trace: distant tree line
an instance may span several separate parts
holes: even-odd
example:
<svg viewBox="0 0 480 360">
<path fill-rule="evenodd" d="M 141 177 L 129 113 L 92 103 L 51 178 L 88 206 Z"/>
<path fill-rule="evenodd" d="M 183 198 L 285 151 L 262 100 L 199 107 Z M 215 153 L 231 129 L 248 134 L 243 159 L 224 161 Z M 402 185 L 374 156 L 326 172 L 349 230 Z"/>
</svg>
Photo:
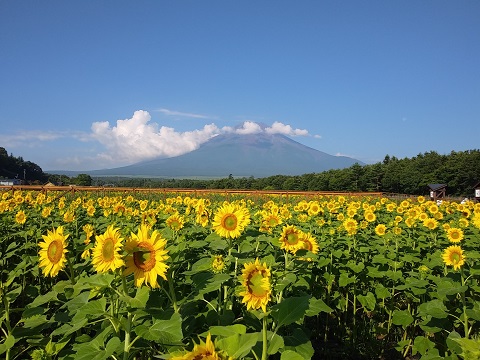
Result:
<svg viewBox="0 0 480 360">
<path fill-rule="evenodd" d="M 51 182 L 57 185 L 79 185 L 88 186 L 92 185 L 92 178 L 86 174 L 80 174 L 75 177 L 70 177 L 63 175 L 53 175 L 44 173 L 40 166 L 30 161 L 26 161 L 21 157 L 16 157 L 12 154 L 8 154 L 5 148 L 0 147 L 0 179 L 17 179 L 21 180 L 23 184 L 36 185 L 43 185 L 48 182 Z"/>
<path fill-rule="evenodd" d="M 433 151 L 418 155 L 412 158 L 399 159 L 394 156 L 386 155 L 382 162 L 369 165 L 363 165 L 355 164 L 348 168 L 324 171 L 319 173 L 313 173 L 296 176 L 278 175 L 262 178 L 246 177 L 236 178 L 231 175 L 225 178 L 213 180 L 176 179 L 149 179 L 127 178 L 97 178 L 93 180 L 99 185 L 112 182 L 115 186 L 130 187 L 173 188 L 219 189 L 288 190 L 313 191 L 348 191 L 397 193 L 417 195 L 428 193 L 428 184 L 447 184 L 447 195 L 473 197 L 473 186 L 480 181 L 480 150 L 469 150 L 457 152 L 453 151 L 447 155 L 441 155 Z"/>
<path fill-rule="evenodd" d="M 0 178 L 7 179 L 19 179 L 25 182 L 34 183 L 42 183 L 46 181 L 48 177 L 37 164 L 29 161 L 25 161 L 22 157 L 14 157 L 11 153 L 9 156 L 7 152 L 4 147 L 0 147 Z"/>
<path fill-rule="evenodd" d="M 86 174 L 80 174 L 75 177 L 69 177 L 65 175 L 57 175 L 45 174 L 38 165 L 9 154 L 0 146 L 0 177 L 9 178 L 25 178 L 26 183 L 44 183 L 49 181 L 57 185 L 110 186 L 146 188 L 228 189 L 326 191 L 349 191 L 397 193 L 417 195 L 428 193 L 428 184 L 447 184 L 447 195 L 472 197 L 473 193 L 473 186 L 480 181 L 480 150 L 454 151 L 446 155 L 441 155 L 434 151 L 424 153 L 411 158 L 398 159 L 394 156 L 385 155 L 384 161 L 369 165 L 363 165 L 355 164 L 348 168 L 331 170 L 295 176 L 279 175 L 262 178 L 247 177 L 237 178 L 230 174 L 225 178 L 209 180 L 181 179 L 134 178 L 116 177 L 94 178 Z"/>
</svg>

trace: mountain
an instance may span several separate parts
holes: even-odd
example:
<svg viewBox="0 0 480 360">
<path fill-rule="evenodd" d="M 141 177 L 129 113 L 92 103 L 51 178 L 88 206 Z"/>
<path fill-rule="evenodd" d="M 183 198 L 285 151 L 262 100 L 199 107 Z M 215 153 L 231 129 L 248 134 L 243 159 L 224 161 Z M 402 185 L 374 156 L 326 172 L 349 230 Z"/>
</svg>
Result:
<svg viewBox="0 0 480 360">
<path fill-rule="evenodd" d="M 84 172 L 92 176 L 127 176 L 150 177 L 179 178 L 210 178 L 227 177 L 231 174 L 235 177 L 253 177 L 257 178 L 275 175 L 301 175 L 307 173 L 317 173 L 332 169 L 346 168 L 356 163 L 365 164 L 355 159 L 343 156 L 334 156 L 303 145 L 283 135 L 262 133 L 245 135 L 234 134 L 218 135 L 200 146 L 197 150 L 178 156 L 170 158 L 159 158 L 122 167 Z"/>
</svg>

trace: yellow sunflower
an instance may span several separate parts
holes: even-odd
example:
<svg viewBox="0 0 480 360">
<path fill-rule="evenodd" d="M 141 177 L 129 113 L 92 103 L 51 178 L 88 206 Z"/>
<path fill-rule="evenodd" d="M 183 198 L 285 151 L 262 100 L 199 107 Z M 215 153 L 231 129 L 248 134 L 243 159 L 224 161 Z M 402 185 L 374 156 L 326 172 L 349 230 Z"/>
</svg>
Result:
<svg viewBox="0 0 480 360">
<path fill-rule="evenodd" d="M 65 222 L 73 222 L 75 220 L 75 216 L 73 212 L 72 211 L 68 211 L 64 213 L 63 218 Z"/>
<path fill-rule="evenodd" d="M 276 214 L 272 213 L 268 213 L 263 216 L 262 223 L 266 228 L 273 228 L 282 223 L 282 221 L 280 217 Z"/>
<path fill-rule="evenodd" d="M 250 215 L 248 209 L 242 206 L 236 204 L 226 203 L 216 211 L 212 224 L 214 231 L 219 235 L 223 237 L 230 238 L 238 238 L 241 234 L 246 226 L 250 223 Z"/>
<path fill-rule="evenodd" d="M 293 225 L 288 225 L 283 227 L 282 234 L 279 240 L 281 248 L 293 253 L 294 253 L 303 246 L 302 241 L 302 235 L 303 235 L 302 231 L 298 229 Z"/>
<path fill-rule="evenodd" d="M 301 249 L 307 250 L 308 251 L 314 254 L 318 254 L 319 248 L 318 244 L 315 238 L 309 233 L 303 233 L 302 236 L 302 245 Z M 313 261 L 312 260 L 311 258 L 301 258 L 301 260 Z"/>
<path fill-rule="evenodd" d="M 119 230 L 112 225 L 110 225 L 104 234 L 96 236 L 96 241 L 93 249 L 92 264 L 97 272 L 102 272 L 114 271 L 124 265 L 124 263 L 119 252 L 122 247 L 122 239 Z"/>
<path fill-rule="evenodd" d="M 463 228 L 467 228 L 469 225 L 469 221 L 467 220 L 468 219 L 462 218 L 458 220 L 458 225 Z"/>
<path fill-rule="evenodd" d="M 156 276 L 160 275 L 163 279 L 167 280 L 165 275 L 168 268 L 164 261 L 169 258 L 165 249 L 166 240 L 162 238 L 159 232 L 155 229 L 149 236 L 149 228 L 143 223 L 138 230 L 137 234 L 131 233 L 131 237 L 126 242 L 125 248 L 129 254 L 126 258 L 126 268 L 123 275 L 127 276 L 133 273 L 136 287 L 140 287 L 144 283 L 151 286 L 152 288 L 159 287 Z"/>
<path fill-rule="evenodd" d="M 463 251 L 460 246 L 454 245 L 452 245 L 445 249 L 442 256 L 444 263 L 448 266 L 453 266 L 454 270 L 458 270 L 460 267 L 464 265 L 466 257 L 463 255 Z"/>
<path fill-rule="evenodd" d="M 86 237 L 84 241 L 84 244 L 87 245 L 90 243 L 90 239 L 92 236 L 94 232 L 94 230 L 93 225 L 89 224 L 85 224 L 82 228 L 82 229 L 85 233 Z"/>
<path fill-rule="evenodd" d="M 369 222 L 374 222 L 376 219 L 376 214 L 371 211 L 366 211 L 364 214 L 364 219 Z"/>
<path fill-rule="evenodd" d="M 212 260 L 212 264 L 211 265 L 213 272 L 218 273 L 222 272 L 225 267 L 225 263 L 222 255 L 215 255 Z"/>
<path fill-rule="evenodd" d="M 196 223 L 200 224 L 202 227 L 206 227 L 208 225 L 209 221 L 209 215 L 208 211 L 204 210 L 200 213 L 201 212 L 197 213 L 197 214 L 195 219 Z"/>
<path fill-rule="evenodd" d="M 184 217 L 178 214 L 179 213 L 175 213 L 168 218 L 167 217 L 166 224 L 167 226 L 174 231 L 177 231 L 183 228 L 185 223 Z"/>
<path fill-rule="evenodd" d="M 349 235 L 353 235 L 357 233 L 358 223 L 355 219 L 351 218 L 347 218 L 347 219 L 343 221 L 343 226 Z"/>
<path fill-rule="evenodd" d="M 459 243 L 464 237 L 463 230 L 459 228 L 458 228 L 451 227 L 446 230 L 448 240 L 453 243 Z"/>
<path fill-rule="evenodd" d="M 379 236 L 384 236 L 386 232 L 386 226 L 383 224 L 378 224 L 375 228 L 375 233 Z"/>
<path fill-rule="evenodd" d="M 41 235 L 44 241 L 39 243 L 40 248 L 39 253 L 39 267 L 43 268 L 42 271 L 44 276 L 48 276 L 55 277 L 59 271 L 63 269 L 67 261 L 65 255 L 68 251 L 66 248 L 67 245 L 66 240 L 69 235 L 63 235 L 63 226 L 60 226 L 52 231 L 48 230 L 46 235 Z"/>
<path fill-rule="evenodd" d="M 18 211 L 15 217 L 15 221 L 19 224 L 23 225 L 26 221 L 26 216 L 24 211 L 23 210 L 19 210 L 21 211 Z"/>
<path fill-rule="evenodd" d="M 258 258 L 253 262 L 244 264 L 244 268 L 242 271 L 242 283 L 244 290 L 238 294 L 243 297 L 242 302 L 247 305 L 247 310 L 252 309 L 257 309 L 261 308 L 266 313 L 266 306 L 270 300 L 271 296 L 271 287 L 270 280 L 271 274 L 269 269 L 266 265 L 266 263 L 260 264 Z"/>
<path fill-rule="evenodd" d="M 207 337 L 205 342 L 201 341 L 200 344 L 195 344 L 193 350 L 185 354 L 171 357 L 169 360 L 221 360 L 225 358 L 219 354 L 215 349 L 214 343 L 212 342 L 210 333 L 208 333 Z"/>
<path fill-rule="evenodd" d="M 317 201 L 313 201 L 309 203 L 308 215 L 310 216 L 314 216 L 318 214 L 321 210 L 321 208 L 318 202 Z"/>
<path fill-rule="evenodd" d="M 435 229 L 438 225 L 438 222 L 433 218 L 428 218 L 423 221 L 423 226 L 431 230 Z"/>
</svg>

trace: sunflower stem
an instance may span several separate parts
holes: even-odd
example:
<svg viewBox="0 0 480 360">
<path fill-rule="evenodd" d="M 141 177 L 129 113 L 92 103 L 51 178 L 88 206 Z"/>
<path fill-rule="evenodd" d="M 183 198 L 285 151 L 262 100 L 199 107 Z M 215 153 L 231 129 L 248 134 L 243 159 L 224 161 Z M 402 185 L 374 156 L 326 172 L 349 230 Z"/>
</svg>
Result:
<svg viewBox="0 0 480 360">
<path fill-rule="evenodd" d="M 465 338 L 469 339 L 469 332 L 468 317 L 466 311 L 467 310 L 465 296 L 465 292 L 462 292 L 461 297 L 462 301 L 463 313 L 463 320 L 464 326 Z M 464 286 L 466 282 L 466 281 L 464 277 L 463 267 L 461 270 L 461 276 L 462 286 Z"/>
<path fill-rule="evenodd" d="M 129 356 L 130 344 L 130 338 L 131 334 L 130 334 L 132 322 L 132 315 L 129 311 L 128 313 L 127 317 L 127 321 L 125 329 L 124 351 L 123 358 L 124 360 L 128 360 Z"/>
<path fill-rule="evenodd" d="M 173 274 L 172 274 L 169 272 L 167 272 L 167 275 L 169 290 L 170 295 L 174 310 L 177 314 L 179 311 L 179 310 L 176 299 L 175 291 L 173 285 Z"/>
<path fill-rule="evenodd" d="M 267 318 L 266 313 L 262 320 L 263 322 L 262 336 L 263 338 L 262 357 L 262 360 L 267 360 L 268 358 L 268 354 L 267 352 L 268 348 L 267 329 Z"/>
<path fill-rule="evenodd" d="M 76 282 L 75 277 L 72 261 L 71 263 L 70 258 L 69 256 L 66 256 L 67 261 L 70 273 L 70 280 L 72 283 L 72 285 L 75 285 Z"/>
</svg>

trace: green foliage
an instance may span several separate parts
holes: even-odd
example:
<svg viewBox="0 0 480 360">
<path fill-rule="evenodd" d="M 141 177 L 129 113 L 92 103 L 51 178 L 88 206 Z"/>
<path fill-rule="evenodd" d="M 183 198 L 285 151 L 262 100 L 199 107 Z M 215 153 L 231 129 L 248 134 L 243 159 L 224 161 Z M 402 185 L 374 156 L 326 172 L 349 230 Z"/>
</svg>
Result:
<svg viewBox="0 0 480 360">
<path fill-rule="evenodd" d="M 129 187 L 216 189 L 291 190 L 300 191 L 330 191 L 353 192 L 377 192 L 422 195 L 428 194 L 428 184 L 437 183 L 447 184 L 447 195 L 452 196 L 473 197 L 473 187 L 480 179 L 480 150 L 468 150 L 441 155 L 433 151 L 421 154 L 411 158 L 398 159 L 393 156 L 386 155 L 384 160 L 375 164 L 363 165 L 355 164 L 348 168 L 330 170 L 323 172 L 293 176 L 279 175 L 256 179 L 252 177 L 246 178 L 235 178 L 231 176 L 227 178 L 207 180 L 181 179 L 152 179 L 98 178 L 93 181 L 100 185 L 107 183 L 114 183 L 118 186 Z"/>
<path fill-rule="evenodd" d="M 477 357 L 480 319 L 479 248 L 480 244 L 479 207 L 472 202 L 462 205 L 453 202 L 435 203 L 372 197 L 358 198 L 344 196 L 284 197 L 276 195 L 260 198 L 214 194 L 207 199 L 178 193 L 138 194 L 56 193 L 17 192 L 7 189 L 0 195 L 0 357 L 8 359 L 132 359 L 169 358 L 202 346 L 210 334 L 220 358 L 259 359 L 264 354 L 272 359 L 373 358 L 471 359 Z M 81 256 L 94 245 L 110 224 L 117 226 L 125 242 L 144 221 L 166 239 L 166 277 L 158 276 L 159 288 L 135 287 L 133 275 L 125 276 L 124 267 L 98 274 L 92 265 L 92 257 Z M 218 208 L 226 201 L 244 206 L 251 220 L 238 238 L 221 238 L 210 223 L 204 227 L 195 221 L 199 202 L 213 221 Z M 68 262 L 55 278 L 45 277 L 39 268 L 39 245 L 47 231 L 62 225 L 68 237 Z M 266 308 L 246 309 L 242 271 L 256 259 L 268 268 L 271 293 Z M 457 271 L 443 262 L 442 253 L 450 244 L 444 225 L 461 228 L 464 238 L 460 244 L 467 254 L 465 263 Z M 315 238 L 318 248 L 286 250 L 280 246 L 284 227 L 288 223 Z M 185 226 L 177 231 L 170 230 L 167 220 L 174 212 L 185 217 Z M 269 211 L 278 215 L 282 222 L 266 229 L 263 218 Z M 356 219 L 358 230 L 351 235 L 345 230 L 345 218 Z M 439 220 L 437 226 L 430 230 L 420 219 L 425 216 Z M 376 219 L 370 223 L 364 219 L 366 210 L 375 212 Z M 379 223 L 387 227 L 384 236 L 374 232 Z M 17 222 L 16 214 L 25 212 L 26 223 Z M 95 232 L 87 239 L 85 227 L 88 223 Z M 213 268 L 213 259 L 223 260 L 223 267 Z M 64 215 L 69 210 L 75 216 L 67 221 Z M 415 215 L 415 222 L 409 226 L 405 220 Z M 86 212 L 89 206 L 97 207 L 91 216 Z M 314 204 L 319 207 L 317 214 L 309 212 Z M 431 213 L 433 205 L 439 217 Z"/>
</svg>

